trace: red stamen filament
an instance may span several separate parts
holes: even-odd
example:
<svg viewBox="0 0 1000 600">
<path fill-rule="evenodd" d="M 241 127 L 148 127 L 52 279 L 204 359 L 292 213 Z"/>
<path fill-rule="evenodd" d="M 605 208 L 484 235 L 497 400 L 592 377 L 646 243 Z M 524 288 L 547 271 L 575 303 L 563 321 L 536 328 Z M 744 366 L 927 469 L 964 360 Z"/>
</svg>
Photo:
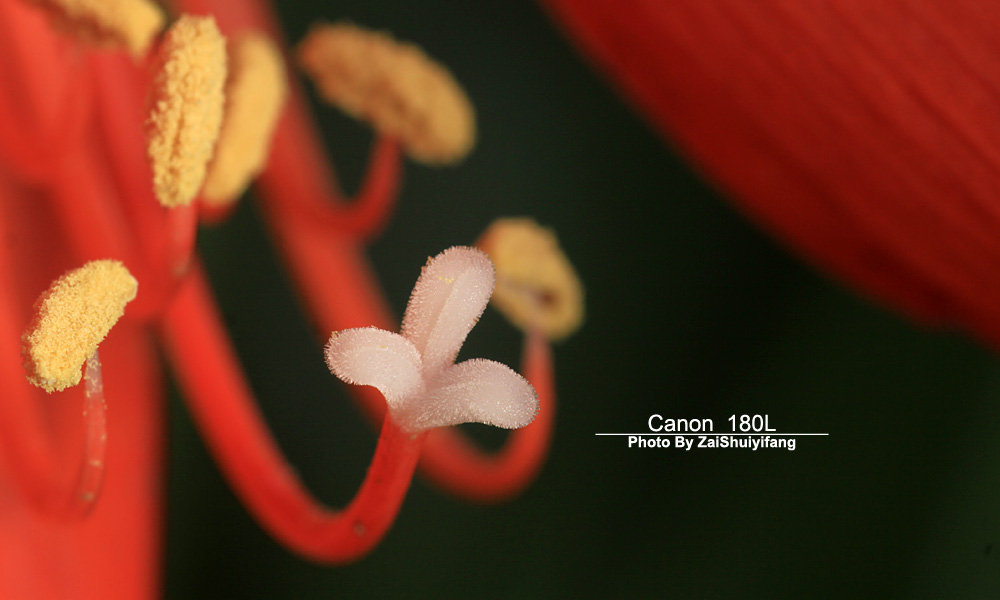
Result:
<svg viewBox="0 0 1000 600">
<path fill-rule="evenodd" d="M 82 518 L 90 511 L 97 499 L 102 485 L 105 468 L 105 456 L 107 439 L 106 418 L 106 405 L 103 387 L 103 380 L 100 360 L 97 350 L 86 360 L 85 381 L 85 399 L 83 411 L 85 427 L 85 449 L 74 500 L 68 513 Z"/>
<path fill-rule="evenodd" d="M 293 189 L 287 192 L 285 199 L 291 215 L 297 210 L 303 225 L 325 229 L 330 233 L 339 233 L 364 241 L 373 237 L 382 230 L 391 214 L 398 190 L 401 167 L 400 145 L 396 139 L 380 135 L 375 142 L 362 186 L 356 197 L 348 204 L 343 204 L 330 197 L 325 198 L 294 193 Z"/>
</svg>

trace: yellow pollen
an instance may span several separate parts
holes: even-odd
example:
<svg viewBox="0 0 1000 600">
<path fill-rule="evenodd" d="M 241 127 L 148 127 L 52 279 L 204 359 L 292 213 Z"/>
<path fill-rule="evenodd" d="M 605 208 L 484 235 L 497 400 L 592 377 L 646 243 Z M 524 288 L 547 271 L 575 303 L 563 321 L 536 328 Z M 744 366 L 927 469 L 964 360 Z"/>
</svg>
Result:
<svg viewBox="0 0 1000 600">
<path fill-rule="evenodd" d="M 367 122 L 381 133 L 398 138 L 412 159 L 429 164 L 453 164 L 465 157 L 474 145 L 476 133 L 474 110 L 466 94 L 447 69 L 432 60 L 415 45 L 398 42 L 387 33 L 367 31 L 349 23 L 315 25 L 298 48 L 298 58 L 301 66 L 314 81 L 322 97 L 354 117 Z"/>
<path fill-rule="evenodd" d="M 226 44 L 212 17 L 196 17 L 184 15 L 167 32 L 160 50 L 159 67 L 155 78 L 153 108 L 148 122 L 149 136 L 148 154 L 151 162 L 155 195 L 161 204 L 169 208 L 189 204 L 201 189 L 221 125 L 224 105 L 223 89 L 226 78 Z"/>
<path fill-rule="evenodd" d="M 495 266 L 498 281 L 491 302 L 516 326 L 525 330 L 536 329 L 551 339 L 562 339 L 580 327 L 584 314 L 582 286 L 572 266 L 559 246 L 554 232 L 525 217 L 496 220 L 477 242 L 477 246 L 489 255 Z"/>
<path fill-rule="evenodd" d="M 49 11 L 55 18 L 58 24 L 85 41 L 102 45 L 126 47 L 133 56 L 140 56 L 146 52 L 153 38 L 163 27 L 165 18 L 157 4 L 149 0 L 33 0 L 39 5 Z"/>
<path fill-rule="evenodd" d="M 215 151 L 202 192 L 203 198 L 208 204 L 225 205 L 237 199 L 247 187 L 251 179 L 261 171 L 267 158 L 271 138 L 287 93 L 287 86 L 283 60 L 280 51 L 268 37 L 258 33 L 247 33 L 229 42 L 229 76 L 225 89 L 225 115 Z"/>
<path fill-rule="evenodd" d="M 51 392 L 77 385 L 81 379 L 81 368 L 123 313 L 125 305 L 137 295 L 137 282 L 121 262 L 110 260 L 97 260 L 68 272 L 52 283 L 36 302 L 34 308 L 34 317 L 22 337 L 22 352 L 27 378 L 33 384 Z"/>
</svg>

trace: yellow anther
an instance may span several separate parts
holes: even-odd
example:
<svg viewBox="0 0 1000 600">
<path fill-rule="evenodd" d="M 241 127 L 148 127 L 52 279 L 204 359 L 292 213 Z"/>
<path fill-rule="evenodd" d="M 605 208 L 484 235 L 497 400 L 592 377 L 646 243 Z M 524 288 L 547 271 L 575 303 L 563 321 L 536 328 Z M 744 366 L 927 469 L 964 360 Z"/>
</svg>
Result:
<svg viewBox="0 0 1000 600">
<path fill-rule="evenodd" d="M 303 69 L 313 78 L 322 97 L 354 117 L 370 123 L 378 132 L 398 138 L 413 159 L 430 164 L 453 163 L 465 157 L 474 145 L 476 132 L 474 110 L 467 96 L 447 69 L 430 59 L 417 46 L 398 42 L 386 33 L 368 31 L 350 24 L 326 24 L 313 27 L 298 49 L 298 58 Z"/>
<path fill-rule="evenodd" d="M 226 103 L 223 124 L 202 192 L 203 199 L 210 204 L 224 205 L 238 198 L 248 186 L 251 179 L 261 171 L 267 158 L 271 138 L 287 93 L 286 77 L 281 52 L 268 37 L 257 33 L 247 33 L 231 41 L 229 47 L 229 75 L 225 90 Z"/>
<path fill-rule="evenodd" d="M 225 40 L 211 17 L 182 16 L 168 31 L 160 51 L 160 63 L 155 79 L 154 102 L 149 122 L 149 139 L 148 152 L 153 172 L 153 187 L 157 198 L 163 206 L 172 207 L 189 204 L 201 188 L 221 125 L 224 106 L 223 88 L 226 80 L 226 55 Z"/>
<path fill-rule="evenodd" d="M 536 329 L 551 339 L 561 339 L 575 331 L 581 324 L 584 312 L 582 286 L 572 266 L 562 251 L 553 232 L 526 218 L 512 218 L 496 220 L 477 242 L 477 246 L 488 254 L 494 263 L 497 275 L 497 283 L 491 302 L 518 327 L 526 330 Z"/>
<path fill-rule="evenodd" d="M 33 319 L 22 337 L 22 353 L 28 381 L 50 392 L 61 390 L 78 384 L 81 379 L 81 368 L 123 313 L 125 305 L 137 295 L 137 282 L 121 262 L 110 260 L 97 260 L 68 272 L 52 283 L 35 303 Z"/>
<path fill-rule="evenodd" d="M 59 25 L 86 41 L 103 45 L 126 47 L 135 57 L 145 53 L 154 37 L 163 27 L 165 19 L 163 13 L 156 3 L 149 0 L 33 0 L 53 14 Z"/>
</svg>

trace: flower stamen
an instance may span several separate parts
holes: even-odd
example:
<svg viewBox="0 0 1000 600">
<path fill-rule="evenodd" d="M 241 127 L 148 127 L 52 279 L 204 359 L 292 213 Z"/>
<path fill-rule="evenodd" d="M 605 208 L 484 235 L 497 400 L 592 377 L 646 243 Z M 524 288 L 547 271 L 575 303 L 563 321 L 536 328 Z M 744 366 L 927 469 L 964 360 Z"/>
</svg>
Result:
<svg viewBox="0 0 1000 600">
<path fill-rule="evenodd" d="M 497 286 L 491 302 L 516 326 L 525 330 L 538 330 L 551 340 L 563 339 L 580 327 L 584 315 L 582 286 L 572 266 L 559 246 L 555 233 L 526 218 L 496 220 L 476 244 L 493 259 L 497 273 Z"/>
<path fill-rule="evenodd" d="M 260 172 L 267 158 L 271 138 L 287 94 L 286 76 L 282 56 L 275 44 L 267 37 L 258 33 L 248 33 L 231 40 L 229 47 L 229 74 L 225 90 L 225 115 L 213 158 L 208 171 L 202 194 L 207 204 L 226 205 L 238 198 L 246 188 L 250 180 Z"/>
<path fill-rule="evenodd" d="M 83 413 L 85 424 L 85 439 L 84 458 L 80 468 L 75 499 L 71 502 L 71 506 L 76 508 L 68 513 L 84 516 L 93 506 L 98 498 L 103 481 L 105 469 L 105 459 L 107 439 L 106 420 L 106 405 L 103 386 L 103 379 L 100 359 L 96 349 L 87 359 L 84 379 L 85 383 L 85 397 Z"/>
<path fill-rule="evenodd" d="M 113 260 L 100 260 L 91 262 L 60 277 L 41 295 L 35 305 L 35 315 L 22 337 L 22 352 L 27 378 L 31 383 L 49 392 L 58 391 L 79 384 L 81 377 L 81 368 L 123 313 L 125 305 L 136 297 L 137 281 L 121 263 Z"/>
<path fill-rule="evenodd" d="M 189 204 L 201 189 L 221 126 L 224 106 L 224 85 L 226 78 L 226 57 L 225 42 L 212 17 L 186 16 L 181 17 L 167 33 L 161 49 L 160 64 L 155 80 L 154 105 L 149 120 L 149 138 L 148 153 L 153 171 L 153 186 L 157 198 L 163 206 L 172 207 Z"/>
<path fill-rule="evenodd" d="M 431 59 L 415 45 L 398 42 L 386 33 L 369 31 L 348 23 L 315 25 L 298 48 L 299 63 L 316 84 L 322 97 L 354 117 L 369 123 L 379 132 L 399 138 L 412 159 L 429 164 L 451 164 L 463 159 L 474 146 L 476 134 L 474 110 L 465 92 L 445 68 Z"/>
</svg>

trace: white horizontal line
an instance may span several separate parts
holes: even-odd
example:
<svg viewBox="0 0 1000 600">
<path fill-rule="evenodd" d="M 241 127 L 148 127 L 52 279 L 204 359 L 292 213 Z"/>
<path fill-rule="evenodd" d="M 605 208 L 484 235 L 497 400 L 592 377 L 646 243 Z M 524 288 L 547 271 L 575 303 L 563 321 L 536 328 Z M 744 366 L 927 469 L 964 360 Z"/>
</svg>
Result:
<svg viewBox="0 0 1000 600">
<path fill-rule="evenodd" d="M 767 435 L 772 436 L 826 436 L 831 435 L 828 433 L 789 433 L 767 432 L 741 433 L 735 433 L 731 432 L 727 433 L 697 432 L 699 433 L 683 432 L 670 432 L 668 433 L 594 433 L 598 436 L 680 436 L 708 435 L 751 436 L 763 436 Z"/>
</svg>

